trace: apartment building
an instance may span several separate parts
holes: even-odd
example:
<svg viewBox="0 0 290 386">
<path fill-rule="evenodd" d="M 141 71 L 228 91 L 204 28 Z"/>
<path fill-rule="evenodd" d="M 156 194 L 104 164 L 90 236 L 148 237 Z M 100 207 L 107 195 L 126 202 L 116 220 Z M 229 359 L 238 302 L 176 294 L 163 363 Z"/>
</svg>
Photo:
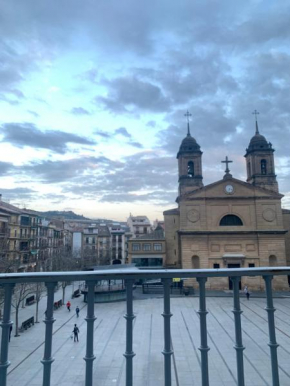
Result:
<svg viewBox="0 0 290 386">
<path fill-rule="evenodd" d="M 164 231 L 162 227 L 158 226 L 154 231 L 150 233 L 128 241 L 128 260 L 129 264 L 134 264 L 138 267 L 143 268 L 160 268 L 164 266 L 166 257 L 166 249 Z"/>
<path fill-rule="evenodd" d="M 111 260 L 111 246 L 110 239 L 111 237 L 109 227 L 105 224 L 91 224 L 91 225 L 83 229 L 82 233 L 81 252 L 83 267 L 94 265 L 105 265 L 110 264 Z"/>
<path fill-rule="evenodd" d="M 125 225 L 118 222 L 114 222 L 109 225 L 110 232 L 111 236 L 111 264 L 123 264 L 127 262 L 128 258 L 128 241 L 132 236 L 132 234 L 129 227 Z"/>
<path fill-rule="evenodd" d="M 63 222 L 56 220 L 49 220 L 44 218 L 38 213 L 32 210 L 22 209 L 0 200 L 0 245 L 1 265 L 0 269 L 3 271 L 16 271 L 20 272 L 38 270 L 47 270 L 52 269 L 52 260 L 61 254 L 64 250 L 65 245 L 64 240 L 64 229 Z"/>
<path fill-rule="evenodd" d="M 139 215 L 141 216 L 132 216 L 131 213 L 129 217 L 127 220 L 127 224 L 130 229 L 131 233 L 133 234 L 133 238 L 137 238 L 143 235 L 145 235 L 151 233 L 152 229 L 151 224 L 147 216 Z"/>
</svg>

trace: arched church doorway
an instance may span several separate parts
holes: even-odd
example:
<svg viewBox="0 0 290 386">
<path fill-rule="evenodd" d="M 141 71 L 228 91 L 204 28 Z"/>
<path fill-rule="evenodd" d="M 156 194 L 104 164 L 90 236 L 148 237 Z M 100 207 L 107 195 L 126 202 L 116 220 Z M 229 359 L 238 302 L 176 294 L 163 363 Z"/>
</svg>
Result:
<svg viewBox="0 0 290 386">
<path fill-rule="evenodd" d="M 200 269 L 200 261 L 198 256 L 194 255 L 192 258 L 192 269 Z"/>
<path fill-rule="evenodd" d="M 272 267 L 273 267 L 277 266 L 277 257 L 274 255 L 270 255 L 269 258 L 269 266 Z"/>
<path fill-rule="evenodd" d="M 121 264 L 121 260 L 117 259 L 113 260 L 112 264 L 114 265 L 119 264 Z"/>
</svg>

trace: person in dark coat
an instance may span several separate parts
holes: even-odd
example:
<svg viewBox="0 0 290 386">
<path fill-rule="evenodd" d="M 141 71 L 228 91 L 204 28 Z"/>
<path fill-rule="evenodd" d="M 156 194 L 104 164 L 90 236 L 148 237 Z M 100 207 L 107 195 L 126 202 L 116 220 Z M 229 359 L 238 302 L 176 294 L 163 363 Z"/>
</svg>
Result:
<svg viewBox="0 0 290 386">
<path fill-rule="evenodd" d="M 76 308 L 76 316 L 79 317 L 79 314 L 80 310 L 78 306 Z"/>
<path fill-rule="evenodd" d="M 77 324 L 75 324 L 74 327 L 73 331 L 74 337 L 74 342 L 79 341 L 78 339 L 79 329 L 77 326 Z"/>
</svg>

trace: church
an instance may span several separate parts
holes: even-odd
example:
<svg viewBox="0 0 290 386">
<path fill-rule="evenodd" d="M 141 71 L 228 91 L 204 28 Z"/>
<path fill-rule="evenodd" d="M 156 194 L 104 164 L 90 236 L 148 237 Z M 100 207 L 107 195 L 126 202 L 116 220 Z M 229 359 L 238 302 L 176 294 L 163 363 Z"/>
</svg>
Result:
<svg viewBox="0 0 290 386">
<path fill-rule="evenodd" d="M 245 156 L 247 176 L 247 181 L 242 181 L 233 177 L 229 169 L 230 160 L 225 157 L 225 173 L 222 179 L 208 185 L 203 185 L 202 154 L 201 148 L 196 139 L 191 136 L 189 122 L 186 136 L 182 141 L 177 155 L 179 180 L 178 195 L 176 200 L 178 207 L 164 212 L 166 248 L 165 268 L 199 269 L 216 268 L 245 268 L 271 266 L 283 266 L 290 265 L 290 240 L 289 236 L 290 222 L 290 210 L 282 209 L 281 202 L 283 195 L 279 193 L 278 185 L 275 172 L 274 153 L 274 148 L 259 131 L 257 119 L 255 134 L 250 140 Z M 207 288 L 221 290 L 232 289 L 232 282 L 227 278 L 212 278 L 207 281 Z M 243 277 L 240 284 L 240 288 L 247 284 L 250 290 L 264 290 L 264 280 L 260 277 Z M 288 278 L 280 276 L 273 279 L 273 287 L 277 290 L 289 290 Z M 193 279 L 191 285 L 197 288 L 197 282 Z"/>
</svg>

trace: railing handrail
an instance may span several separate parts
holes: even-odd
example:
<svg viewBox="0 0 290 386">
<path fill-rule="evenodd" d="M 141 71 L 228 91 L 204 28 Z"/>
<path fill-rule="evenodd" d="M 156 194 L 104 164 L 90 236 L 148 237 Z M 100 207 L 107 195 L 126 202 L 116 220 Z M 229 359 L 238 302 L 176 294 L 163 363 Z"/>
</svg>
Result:
<svg viewBox="0 0 290 386">
<path fill-rule="evenodd" d="M 91 271 L 83 271 L 51 272 L 7 273 L 0 274 L 0 284 L 10 283 L 33 282 L 73 281 L 86 280 L 90 280 L 94 281 L 110 279 L 111 280 L 117 279 L 122 280 L 139 278 L 137 279 L 156 278 L 166 279 L 179 278 L 203 278 L 218 277 L 255 276 L 265 276 L 290 275 L 290 267 L 262 267 L 257 268 L 236 268 L 228 269 L 229 268 L 220 269 L 143 269 L 130 268 L 126 269 L 111 269 Z"/>
</svg>

